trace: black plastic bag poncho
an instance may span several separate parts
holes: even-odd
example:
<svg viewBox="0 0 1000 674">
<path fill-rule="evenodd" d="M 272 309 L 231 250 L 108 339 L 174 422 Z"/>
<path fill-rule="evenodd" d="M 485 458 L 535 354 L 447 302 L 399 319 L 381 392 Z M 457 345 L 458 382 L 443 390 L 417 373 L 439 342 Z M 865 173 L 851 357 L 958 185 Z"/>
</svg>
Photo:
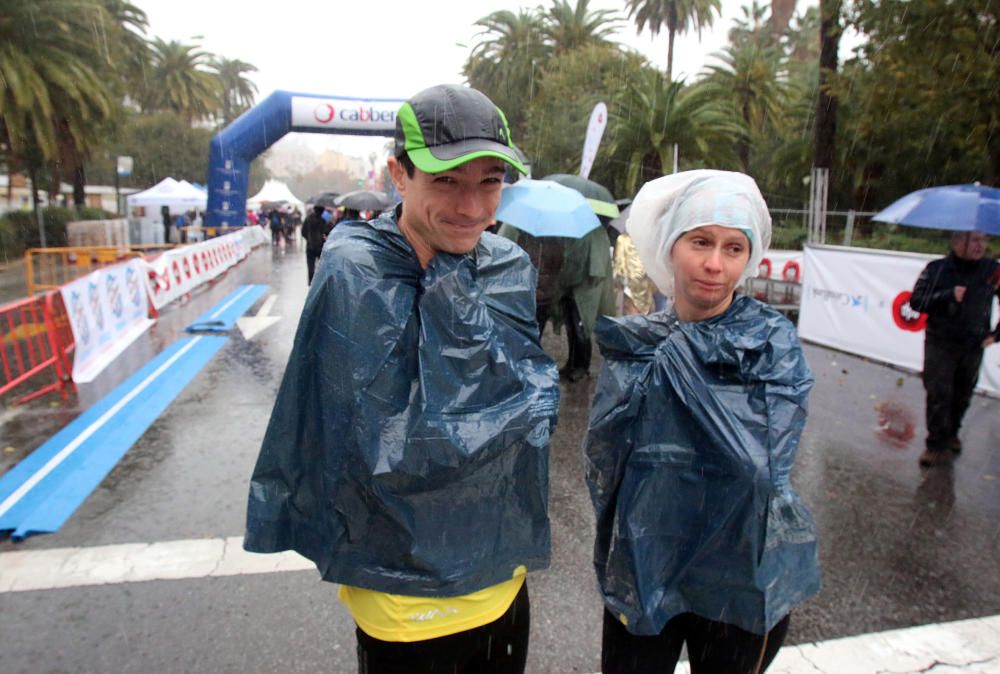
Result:
<svg viewBox="0 0 1000 674">
<path fill-rule="evenodd" d="M 296 551 L 315 562 L 325 580 L 396 594 L 416 596 L 460 596 L 509 579 L 518 565 L 537 570 L 548 566 L 550 537 L 547 507 L 549 437 L 558 415 L 558 376 L 554 365 L 539 346 L 534 316 L 534 273 L 524 253 L 508 240 L 485 233 L 470 255 L 436 254 L 424 271 L 390 213 L 370 222 L 341 223 L 327 243 L 299 325 L 294 345 L 251 481 L 244 548 L 256 552 Z"/>
<path fill-rule="evenodd" d="M 606 606 L 636 635 L 658 634 L 669 619 L 686 611 L 763 635 L 795 606 L 820 590 L 815 529 L 812 517 L 788 482 L 806 416 L 807 395 L 814 382 L 793 326 L 775 310 L 740 294 L 722 315 L 700 322 L 680 322 L 672 312 L 599 321 L 596 333 L 606 363 L 597 384 L 586 442 L 587 480 L 597 520 L 594 563 Z"/>
</svg>

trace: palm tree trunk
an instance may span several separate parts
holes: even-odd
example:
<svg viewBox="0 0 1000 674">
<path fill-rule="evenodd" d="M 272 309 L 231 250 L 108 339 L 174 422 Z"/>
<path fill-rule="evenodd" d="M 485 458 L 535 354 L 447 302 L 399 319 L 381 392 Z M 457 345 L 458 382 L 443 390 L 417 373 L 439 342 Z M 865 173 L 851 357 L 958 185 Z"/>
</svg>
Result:
<svg viewBox="0 0 1000 674">
<path fill-rule="evenodd" d="M 82 161 L 77 159 L 73 168 L 73 196 L 74 206 L 78 209 L 86 206 L 86 198 L 85 194 L 86 176 L 85 169 Z"/>
<path fill-rule="evenodd" d="M 775 37 L 779 37 L 786 31 L 791 18 L 795 12 L 796 0 L 772 0 L 770 4 L 771 8 L 772 34 Z"/>
<path fill-rule="evenodd" d="M 830 85 L 838 67 L 838 58 L 837 53 L 842 30 L 839 23 L 839 18 L 842 0 L 820 0 L 821 28 L 820 26 L 819 89 L 816 116 L 816 139 L 814 165 L 820 168 L 831 168 L 834 160 L 837 122 L 837 98 L 830 93 Z"/>
<path fill-rule="evenodd" d="M 668 31 L 668 51 L 666 73 L 668 82 L 672 82 L 672 71 L 674 48 L 675 30 L 671 27 Z"/>
</svg>

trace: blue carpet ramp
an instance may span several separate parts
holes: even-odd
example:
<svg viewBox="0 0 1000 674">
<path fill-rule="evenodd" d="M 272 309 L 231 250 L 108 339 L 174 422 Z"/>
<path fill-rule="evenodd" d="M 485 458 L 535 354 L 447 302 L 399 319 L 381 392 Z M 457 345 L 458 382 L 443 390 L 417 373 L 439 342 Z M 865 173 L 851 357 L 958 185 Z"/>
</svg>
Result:
<svg viewBox="0 0 1000 674">
<path fill-rule="evenodd" d="M 199 332 L 228 333 L 236 323 L 237 319 L 244 315 L 260 297 L 267 293 L 269 286 L 256 284 L 238 286 L 235 290 L 185 328 L 186 332 Z"/>
<path fill-rule="evenodd" d="M 0 479 L 0 531 L 11 531 L 13 540 L 20 540 L 33 533 L 49 533 L 57 531 L 106 476 L 128 450 L 227 341 L 227 337 L 202 335 L 179 340 L 50 439 Z"/>
</svg>

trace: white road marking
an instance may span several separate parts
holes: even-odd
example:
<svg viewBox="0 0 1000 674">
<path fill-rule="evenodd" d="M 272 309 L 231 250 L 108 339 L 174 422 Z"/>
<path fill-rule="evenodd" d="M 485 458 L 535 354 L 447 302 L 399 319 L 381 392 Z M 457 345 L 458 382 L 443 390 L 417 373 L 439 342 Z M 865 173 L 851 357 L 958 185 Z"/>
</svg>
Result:
<svg viewBox="0 0 1000 674">
<path fill-rule="evenodd" d="M 269 314 L 277 299 L 277 295 L 271 294 L 265 301 L 261 308 L 255 316 L 245 316 L 238 318 L 236 322 L 244 337 L 248 341 L 265 329 L 279 321 L 281 317 L 270 316 Z"/>
<path fill-rule="evenodd" d="M 783 647 L 767 670 L 768 674 L 919 674 L 930 672 L 937 674 L 1000 674 L 1000 615 L 982 618 L 927 625 Z M 689 662 L 679 662 L 674 674 L 690 674 Z"/>
<path fill-rule="evenodd" d="M 175 580 L 314 570 L 314 564 L 295 553 L 258 554 L 242 551 L 242 537 L 236 536 L 223 539 L 200 539 L 76 548 L 30 550 L 0 553 L 0 593 L 50 590 L 76 587 L 162 580 Z M 944 674 L 1000 674 L 1000 615 L 982 618 L 928 625 L 784 647 L 768 670 L 769 674 L 861 674 L 934 672 Z M 688 662 L 678 664 L 677 674 L 689 674 Z"/>
<path fill-rule="evenodd" d="M 315 564 L 295 553 L 265 554 L 248 553 L 242 549 L 242 536 L 220 539 L 200 539 L 101 546 L 85 548 L 67 548 L 19 551 L 0 553 L 0 593 L 47 590 L 82 586 L 163 580 L 171 580 L 295 571 L 315 569 Z"/>
</svg>

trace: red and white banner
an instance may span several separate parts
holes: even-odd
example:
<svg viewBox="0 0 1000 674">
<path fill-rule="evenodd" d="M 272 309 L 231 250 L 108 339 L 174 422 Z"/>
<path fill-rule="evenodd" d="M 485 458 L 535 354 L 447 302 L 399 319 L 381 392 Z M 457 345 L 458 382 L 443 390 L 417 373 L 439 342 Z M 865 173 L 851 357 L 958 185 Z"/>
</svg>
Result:
<svg viewBox="0 0 1000 674">
<path fill-rule="evenodd" d="M 148 318 L 148 304 L 147 287 L 144 281 L 146 273 L 145 263 L 139 259 L 100 269 L 63 286 L 61 290 L 75 340 L 75 351 L 72 377 L 76 383 L 90 382 L 118 355 L 154 322 Z"/>
<path fill-rule="evenodd" d="M 202 242 L 168 250 L 154 259 L 144 262 L 147 271 L 146 278 L 150 300 L 157 310 L 188 293 L 199 286 L 217 277 L 246 257 L 254 246 L 267 242 L 268 238 L 259 227 L 251 226 L 234 233 Z"/>
<path fill-rule="evenodd" d="M 935 256 L 832 246 L 806 246 L 803 266 L 809 271 L 804 276 L 798 330 L 803 339 L 907 368 L 918 372 L 922 370 L 925 316 L 911 309 L 908 302 L 913 287 L 921 271 Z M 986 349 L 978 389 L 1000 397 L 1000 345 Z M 995 326 L 998 312 L 995 306 L 992 319 Z"/>
</svg>

